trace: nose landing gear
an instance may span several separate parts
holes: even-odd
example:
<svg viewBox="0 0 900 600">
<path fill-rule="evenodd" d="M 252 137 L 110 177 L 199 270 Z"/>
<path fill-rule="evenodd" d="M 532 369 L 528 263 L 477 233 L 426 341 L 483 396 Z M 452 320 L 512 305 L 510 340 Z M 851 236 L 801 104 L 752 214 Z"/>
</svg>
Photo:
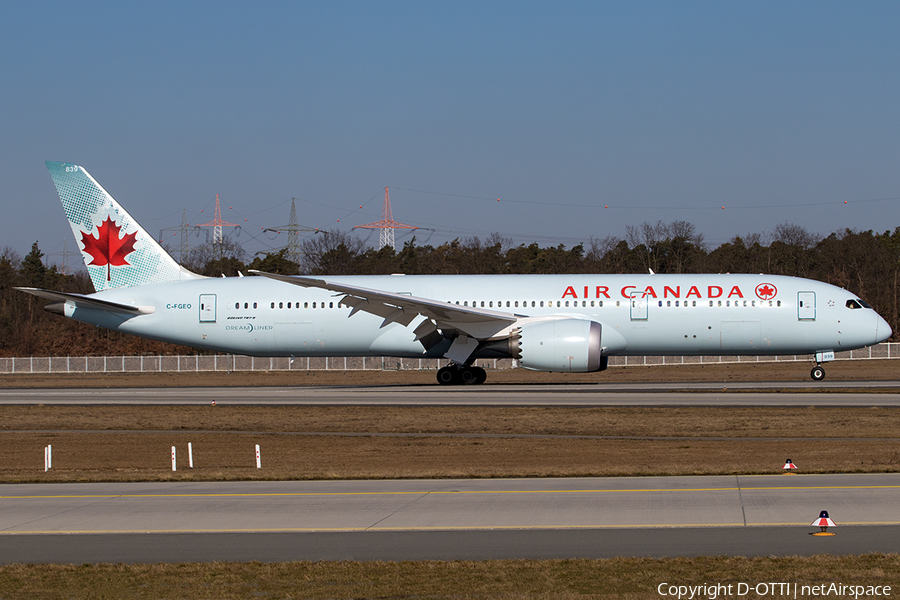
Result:
<svg viewBox="0 0 900 600">
<path fill-rule="evenodd" d="M 825 372 L 824 368 L 818 363 L 811 371 L 810 375 L 812 379 L 816 381 L 822 381 L 825 377 Z"/>
<path fill-rule="evenodd" d="M 451 364 L 438 370 L 437 375 L 437 380 L 440 385 L 478 385 L 484 383 L 487 376 L 486 371 L 480 367 Z"/>
</svg>

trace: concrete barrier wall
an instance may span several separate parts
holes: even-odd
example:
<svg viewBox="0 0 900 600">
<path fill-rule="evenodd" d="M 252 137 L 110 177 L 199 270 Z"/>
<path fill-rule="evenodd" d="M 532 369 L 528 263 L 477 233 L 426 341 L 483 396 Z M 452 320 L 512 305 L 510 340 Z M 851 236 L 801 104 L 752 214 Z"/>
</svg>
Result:
<svg viewBox="0 0 900 600">
<path fill-rule="evenodd" d="M 181 356 L 106 356 L 74 357 L 30 357 L 0 358 L 0 375 L 7 374 L 159 372 L 242 371 L 373 370 L 436 370 L 446 364 L 447 360 L 423 358 L 418 359 L 383 357 L 342 357 L 320 358 L 253 357 L 237 355 L 185 355 Z M 812 361 L 811 355 L 787 355 L 779 356 L 660 356 L 610 357 L 610 367 L 694 364 L 753 362 L 783 362 Z M 900 343 L 883 343 L 869 348 L 836 353 L 836 360 L 900 359 Z M 507 369 L 515 367 L 514 360 L 477 360 L 477 365 L 487 369 Z"/>
</svg>

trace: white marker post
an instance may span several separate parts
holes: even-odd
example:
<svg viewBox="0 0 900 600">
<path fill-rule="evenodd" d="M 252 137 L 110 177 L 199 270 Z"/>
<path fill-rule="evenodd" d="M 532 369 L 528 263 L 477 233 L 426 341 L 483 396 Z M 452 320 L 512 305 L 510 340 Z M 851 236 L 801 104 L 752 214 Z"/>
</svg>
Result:
<svg viewBox="0 0 900 600">
<path fill-rule="evenodd" d="M 48 445 L 47 448 L 47 466 L 48 470 L 53 468 L 52 467 L 52 445 Z"/>
<path fill-rule="evenodd" d="M 260 446 L 259 447 L 258 443 L 255 447 L 256 451 L 256 466 L 259 470 L 261 467 Z"/>
<path fill-rule="evenodd" d="M 171 462 L 172 470 L 173 472 L 177 470 L 176 463 L 176 447 L 172 445 L 171 450 Z"/>
<path fill-rule="evenodd" d="M 189 441 L 188 445 L 189 461 L 189 468 L 193 468 L 192 447 L 192 445 Z"/>
</svg>

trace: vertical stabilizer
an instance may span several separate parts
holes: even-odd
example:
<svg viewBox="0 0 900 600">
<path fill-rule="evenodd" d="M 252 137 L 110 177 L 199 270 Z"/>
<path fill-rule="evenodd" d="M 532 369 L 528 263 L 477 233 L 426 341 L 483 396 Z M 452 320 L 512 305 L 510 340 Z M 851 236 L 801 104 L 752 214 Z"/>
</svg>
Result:
<svg viewBox="0 0 900 600">
<path fill-rule="evenodd" d="M 124 287 L 199 278 L 199 276 L 180 266 L 90 175 L 84 168 L 73 164 L 47 161 L 47 166 L 57 190 L 96 291 Z"/>
</svg>

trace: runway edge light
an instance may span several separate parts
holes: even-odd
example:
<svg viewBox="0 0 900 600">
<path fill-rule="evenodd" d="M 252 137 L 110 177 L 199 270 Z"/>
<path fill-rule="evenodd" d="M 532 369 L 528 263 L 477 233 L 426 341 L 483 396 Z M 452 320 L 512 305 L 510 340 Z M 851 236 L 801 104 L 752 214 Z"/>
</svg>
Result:
<svg viewBox="0 0 900 600">
<path fill-rule="evenodd" d="M 813 536 L 831 536 L 836 535 L 832 532 L 828 532 L 826 531 L 828 527 L 836 527 L 834 521 L 830 518 L 827 510 L 821 510 L 819 517 L 810 524 L 812 526 L 819 526 L 821 530 L 818 532 L 812 533 Z"/>
</svg>

